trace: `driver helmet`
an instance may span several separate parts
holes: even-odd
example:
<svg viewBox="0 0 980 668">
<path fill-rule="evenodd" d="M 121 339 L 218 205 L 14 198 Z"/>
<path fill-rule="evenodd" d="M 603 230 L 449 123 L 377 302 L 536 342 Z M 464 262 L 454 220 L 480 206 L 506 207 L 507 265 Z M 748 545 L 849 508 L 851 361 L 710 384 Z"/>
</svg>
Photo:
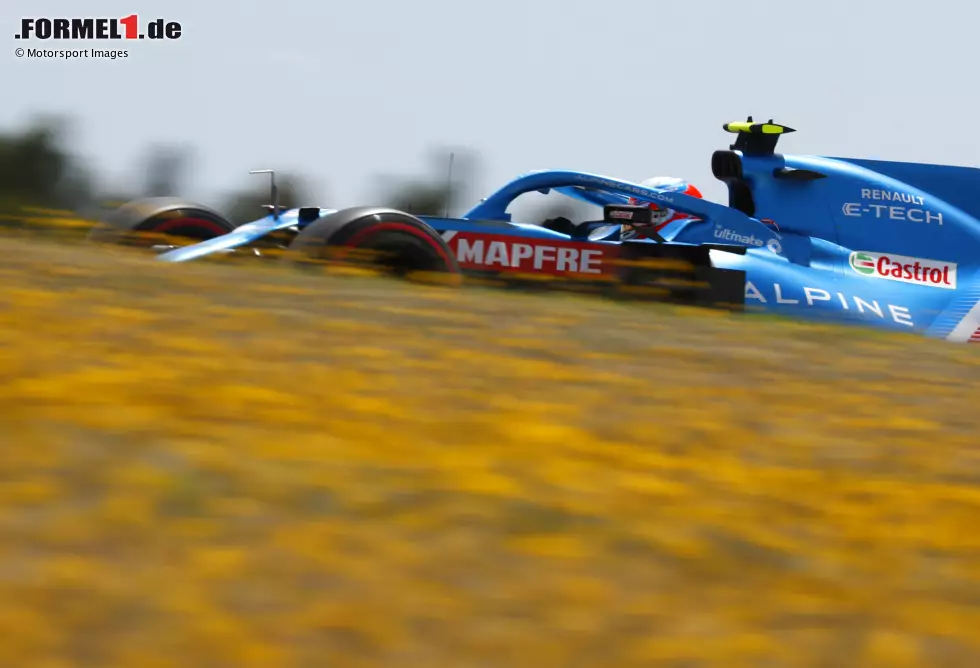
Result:
<svg viewBox="0 0 980 668">
<path fill-rule="evenodd" d="M 670 223 L 676 220 L 691 218 L 691 215 L 668 208 L 656 203 L 647 201 L 636 197 L 629 197 L 629 204 L 636 206 L 646 205 L 652 210 L 653 230 L 657 232 Z M 640 185 L 667 190 L 702 199 L 702 195 L 696 187 L 682 179 L 674 177 L 666 177 L 662 176 L 643 180 Z"/>
</svg>

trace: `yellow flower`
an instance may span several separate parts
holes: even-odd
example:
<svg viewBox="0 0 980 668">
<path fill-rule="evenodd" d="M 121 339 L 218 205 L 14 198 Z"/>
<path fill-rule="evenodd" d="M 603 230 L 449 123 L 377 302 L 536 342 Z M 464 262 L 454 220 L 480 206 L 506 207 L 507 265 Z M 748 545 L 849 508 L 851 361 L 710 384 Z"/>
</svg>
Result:
<svg viewBox="0 0 980 668">
<path fill-rule="evenodd" d="M 980 656 L 979 469 L 976 350 L 889 335 L 867 337 L 853 329 L 756 319 L 690 308 L 612 303 L 584 296 L 423 287 L 360 275 L 203 263 L 169 266 L 129 253 L 7 240 L 0 315 L 0 666 L 66 667 L 82 662 L 115 667 L 344 665 L 582 665 L 857 666 L 976 665 Z"/>
</svg>

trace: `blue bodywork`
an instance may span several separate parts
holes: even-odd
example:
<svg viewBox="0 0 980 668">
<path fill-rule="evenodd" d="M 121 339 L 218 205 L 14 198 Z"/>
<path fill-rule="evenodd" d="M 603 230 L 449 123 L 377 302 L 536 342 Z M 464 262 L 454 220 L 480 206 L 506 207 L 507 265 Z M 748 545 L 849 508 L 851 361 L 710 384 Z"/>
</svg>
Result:
<svg viewBox="0 0 980 668">
<path fill-rule="evenodd" d="M 554 191 L 595 205 L 626 204 L 632 197 L 690 215 L 660 231 L 669 244 L 718 244 L 746 246 L 745 255 L 711 250 L 713 266 L 746 271 L 745 306 L 800 317 L 825 317 L 964 342 L 980 337 L 980 284 L 977 274 L 980 252 L 980 170 L 974 168 L 729 150 L 716 152 L 715 176 L 728 183 L 730 194 L 728 206 L 665 189 L 584 172 L 557 170 L 532 172 L 511 181 L 458 218 L 420 216 L 438 232 L 471 232 L 569 240 L 573 237 L 540 226 L 513 221 L 507 208 L 524 193 Z M 248 244 L 276 229 L 298 226 L 298 210 L 291 210 L 244 225 L 225 236 L 167 252 L 157 257 L 164 261 L 184 261 Z M 617 228 L 598 217 L 595 233 L 581 243 L 619 244 Z M 334 211 L 322 208 L 321 216 Z"/>
</svg>

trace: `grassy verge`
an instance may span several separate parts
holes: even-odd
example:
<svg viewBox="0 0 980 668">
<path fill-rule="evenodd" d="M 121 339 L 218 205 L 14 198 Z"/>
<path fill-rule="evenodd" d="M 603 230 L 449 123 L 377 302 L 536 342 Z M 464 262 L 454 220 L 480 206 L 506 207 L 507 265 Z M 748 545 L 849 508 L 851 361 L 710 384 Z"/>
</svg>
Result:
<svg viewBox="0 0 980 668">
<path fill-rule="evenodd" d="M 5 666 L 791 666 L 966 666 L 980 662 L 980 465 L 977 349 L 914 338 L 552 294 L 533 296 L 199 264 L 163 265 L 129 255 L 10 241 L 0 243 L 0 663 Z"/>
</svg>

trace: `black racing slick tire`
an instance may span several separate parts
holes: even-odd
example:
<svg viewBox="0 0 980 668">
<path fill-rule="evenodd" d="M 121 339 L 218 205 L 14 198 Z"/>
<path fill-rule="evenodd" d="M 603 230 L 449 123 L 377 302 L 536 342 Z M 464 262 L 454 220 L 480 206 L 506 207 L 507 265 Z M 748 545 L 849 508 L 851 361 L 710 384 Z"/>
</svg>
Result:
<svg viewBox="0 0 980 668">
<path fill-rule="evenodd" d="M 216 211 L 206 206 L 178 198 L 160 197 L 132 201 L 115 210 L 91 230 L 88 237 L 89 241 L 106 244 L 145 246 L 151 245 L 164 236 L 172 240 L 186 240 L 187 245 L 225 235 L 234 230 L 236 226 Z"/>
<path fill-rule="evenodd" d="M 434 228 L 415 216 L 386 207 L 354 207 L 326 215 L 305 227 L 291 242 L 288 255 L 292 260 L 302 262 L 334 262 L 365 265 L 402 277 L 418 274 L 441 274 L 457 282 L 462 272 L 450 247 Z"/>
</svg>

